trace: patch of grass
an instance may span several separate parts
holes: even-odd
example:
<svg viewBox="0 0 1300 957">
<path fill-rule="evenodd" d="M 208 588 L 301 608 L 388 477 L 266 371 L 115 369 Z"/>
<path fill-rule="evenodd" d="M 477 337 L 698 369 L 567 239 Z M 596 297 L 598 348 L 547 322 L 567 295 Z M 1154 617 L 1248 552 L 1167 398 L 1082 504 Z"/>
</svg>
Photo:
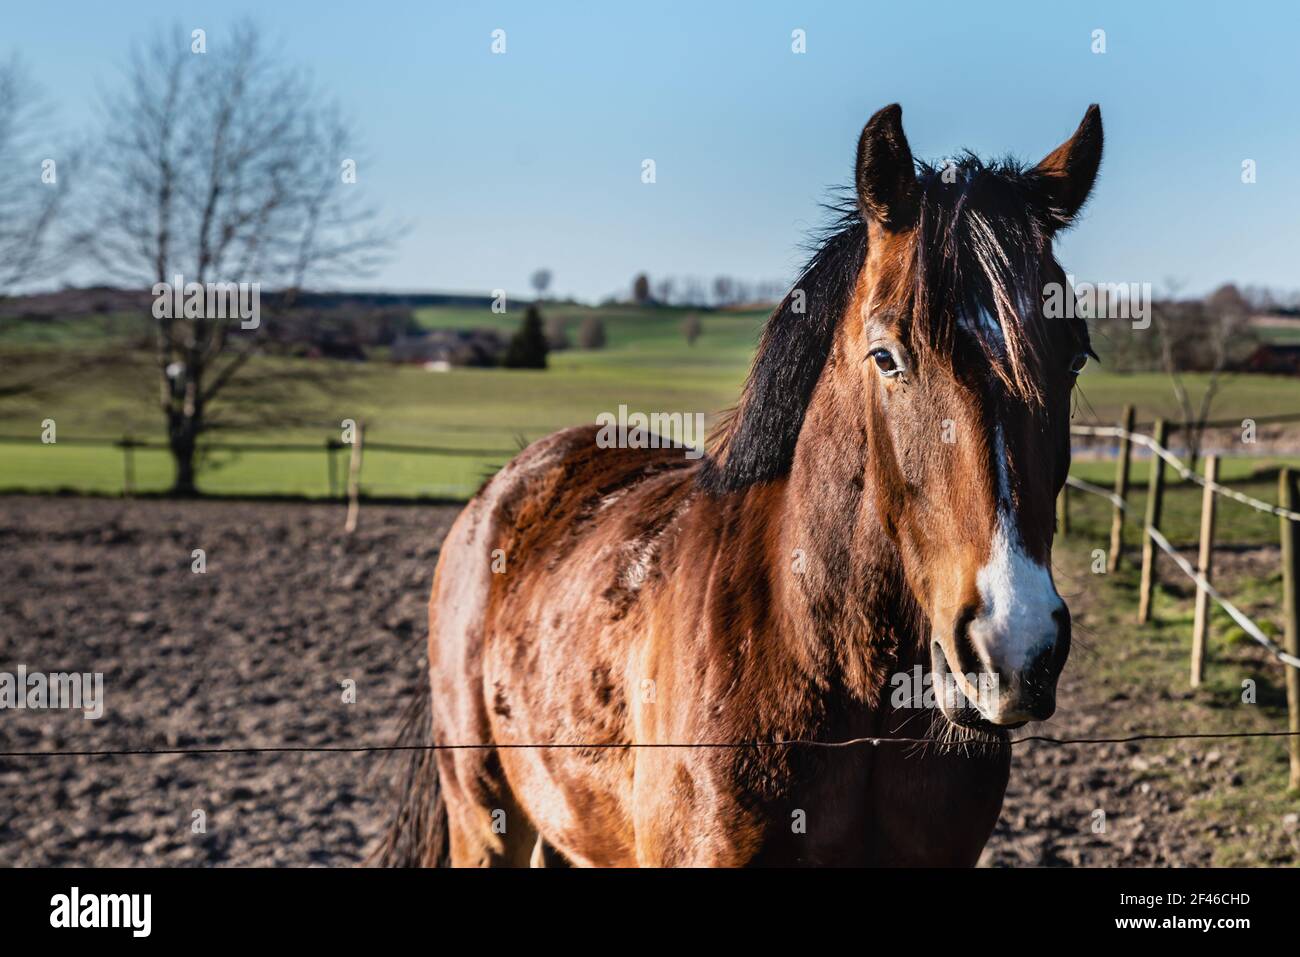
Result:
<svg viewBox="0 0 1300 957">
<path fill-rule="evenodd" d="M 586 316 L 599 315 L 606 323 L 608 346 L 601 350 L 552 352 L 547 372 L 466 369 L 434 374 L 416 366 L 260 357 L 250 362 L 249 373 L 264 381 L 283 377 L 271 409 L 263 399 L 234 390 L 219 397 L 211 409 L 218 417 L 275 419 L 284 408 L 283 424 L 227 429 L 210 436 L 220 442 L 320 444 L 321 453 L 220 452 L 206 459 L 200 472 L 200 489 L 214 493 L 325 495 L 329 491 L 325 440 L 338 437 L 343 418 L 365 420 L 370 442 L 490 450 L 493 454 L 467 457 L 370 452 L 365 457 L 362 487 L 376 494 L 467 497 L 522 444 L 567 426 L 594 423 L 598 414 L 626 405 L 631 410 L 713 414 L 735 402 L 765 317 L 757 313 L 703 313 L 703 332 L 694 347 L 686 344 L 681 325 L 685 310 L 557 306 L 554 312 L 576 327 Z M 42 420 L 55 419 L 59 436 L 164 439 L 162 419 L 156 407 L 157 374 L 150 354 L 130 351 L 112 365 L 0 404 L 0 433 L 32 437 L 32 445 L 0 444 L 0 489 L 121 491 L 124 465 L 120 450 L 66 444 L 38 445 Z M 520 316 L 448 308 L 419 310 L 418 321 L 431 328 L 490 325 L 512 332 Z M 136 451 L 137 490 L 158 491 L 170 485 L 170 466 L 164 452 Z M 302 362 L 338 385 L 321 389 L 293 381 L 292 371 Z M 25 353 L 26 367 L 38 376 L 42 360 Z M 59 356 L 51 353 L 46 366 L 59 369 Z"/>
<path fill-rule="evenodd" d="M 1216 507 L 1216 540 L 1237 545 L 1276 545 L 1279 541 L 1279 518 L 1219 495 Z M 1166 485 L 1159 528 L 1175 547 L 1194 548 L 1199 539 L 1203 491 L 1200 486 L 1180 480 Z M 1300 458 L 1272 457 L 1261 459 L 1222 459 L 1219 482 L 1271 505 L 1277 502 L 1277 469 L 1284 465 L 1300 468 Z M 1072 488 L 1069 492 L 1071 532 L 1097 541 L 1102 548 L 1108 547 L 1113 505 L 1100 497 Z M 1139 531 L 1144 519 L 1146 506 L 1148 462 L 1134 462 L 1128 499 L 1130 506 L 1125 525 L 1125 548 L 1136 550 L 1139 546 Z M 1113 486 L 1114 462 L 1075 462 L 1070 474 L 1109 489 Z"/>
<path fill-rule="evenodd" d="M 766 315 L 760 312 L 700 312 L 703 332 L 694 346 L 687 345 L 681 324 L 690 310 L 544 303 L 543 315 L 562 319 L 574 341 L 581 321 L 595 315 L 605 322 L 608 344 L 603 350 L 552 352 L 547 372 L 465 369 L 439 373 L 376 359 L 363 363 L 259 357 L 246 370 L 260 380 L 281 381 L 271 399 L 253 390 L 231 389 L 211 407 L 229 426 L 212 440 L 254 443 L 309 443 L 322 446 L 321 453 L 224 452 L 208 458 L 198 477 L 201 490 L 230 492 L 244 482 L 249 493 L 319 495 L 328 491 L 324 441 L 338 437 L 342 419 L 364 419 L 371 442 L 493 450 L 482 457 L 367 455 L 362 483 L 379 494 L 468 496 L 520 443 L 568 426 L 594 423 L 596 416 L 625 404 L 631 411 L 700 412 L 710 417 L 736 402 Z M 108 494 L 121 488 L 123 464 L 119 450 L 35 445 L 43 419 L 55 419 L 60 436 L 164 439 L 163 422 L 156 403 L 157 373 L 148 351 L 120 352 L 121 342 L 138 340 L 145 328 L 140 317 L 110 316 L 51 323 L 44 330 L 26 323 L 19 341 L 0 336 L 0 363 L 21 344 L 23 367 L 37 377 L 47 371 L 48 385 L 38 393 L 0 400 L 0 433 L 30 436 L 34 446 L 0 445 L 0 489 L 52 490 L 60 487 Z M 1126 401 L 1135 401 L 1144 416 L 1174 411 L 1167 380 L 1158 374 L 1116 375 L 1091 366 L 1085 373 L 1075 422 L 1114 421 Z M 1216 416 L 1257 415 L 1300 409 L 1300 383 L 1288 378 L 1241 376 L 1230 381 L 1216 408 Z M 520 311 L 497 315 L 485 309 L 439 307 L 416 310 L 415 320 L 427 329 L 485 327 L 512 334 L 520 322 Z M 164 453 L 137 452 L 137 487 L 144 491 L 167 487 L 170 471 Z M 117 350 L 112 364 L 63 379 L 67 350 Z M 1171 529 L 1178 538 L 1193 507 L 1179 503 L 1184 493 L 1170 490 Z M 1106 463 L 1079 461 L 1075 473 L 1104 484 L 1111 482 Z M 304 365 L 331 382 L 323 389 L 296 382 L 292 373 Z M 1225 463 L 1226 480 L 1246 479 L 1250 466 Z M 1133 465 L 1139 503 L 1145 462 Z M 1080 505 L 1080 522 L 1090 522 L 1089 512 L 1105 505 Z M 1262 538 L 1265 529 L 1251 518 L 1248 533 Z M 1187 377 L 1193 393 L 1203 386 L 1203 377 Z"/>
<path fill-rule="evenodd" d="M 1114 733 L 1150 732 L 1158 733 L 1278 731 L 1287 729 L 1283 666 L 1240 631 L 1220 609 L 1213 610 L 1205 680 L 1197 690 L 1190 689 L 1190 655 L 1194 588 L 1165 560 L 1150 625 L 1136 625 L 1137 577 L 1136 557 L 1111 576 L 1090 574 L 1092 548 L 1105 546 L 1105 535 L 1073 530 L 1054 552 L 1060 580 L 1076 584 L 1072 603 L 1084 611 L 1088 626 L 1079 637 L 1086 650 L 1088 694 L 1101 701 L 1123 696 L 1128 722 Z M 1297 850 L 1283 823 L 1284 816 L 1300 809 L 1300 795 L 1287 792 L 1288 768 L 1286 739 L 1234 738 L 1143 744 L 1142 753 L 1164 756 L 1145 777 L 1158 780 L 1181 797 L 1186 828 L 1213 836 L 1215 863 L 1222 866 L 1294 862 Z M 1280 573 L 1260 572 L 1266 561 L 1220 574 L 1215 584 L 1267 632 L 1276 633 L 1280 622 Z"/>
<path fill-rule="evenodd" d="M 0 349 L 83 348 L 116 344 L 126 341 L 147 342 L 151 332 L 150 317 L 137 313 L 118 312 L 112 313 L 81 315 L 65 318 L 27 318 L 9 317 L 0 323 Z"/>
<path fill-rule="evenodd" d="M 1088 365 L 1079 379 L 1075 403 L 1074 423 L 1115 425 L 1121 418 L 1125 404 L 1134 404 L 1141 422 L 1163 417 L 1175 422 L 1179 417 L 1178 406 L 1167 375 L 1161 372 L 1114 373 L 1094 363 Z M 1214 419 L 1234 419 L 1300 412 L 1300 382 L 1295 377 L 1276 375 L 1238 374 L 1224 377 L 1221 394 L 1216 398 L 1212 415 Z M 1208 382 L 1207 374 L 1192 373 L 1184 376 L 1184 382 L 1194 402 L 1198 401 Z"/>
</svg>

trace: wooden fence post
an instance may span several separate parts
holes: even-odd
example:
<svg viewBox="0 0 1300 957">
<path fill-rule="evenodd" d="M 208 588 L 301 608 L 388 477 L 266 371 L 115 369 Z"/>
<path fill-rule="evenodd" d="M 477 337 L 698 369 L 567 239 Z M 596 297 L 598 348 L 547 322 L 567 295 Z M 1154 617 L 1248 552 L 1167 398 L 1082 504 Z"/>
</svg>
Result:
<svg viewBox="0 0 1300 957">
<path fill-rule="evenodd" d="M 348 493 L 349 501 L 345 526 L 345 532 L 350 533 L 355 531 L 359 516 L 359 490 L 362 462 L 364 427 L 364 422 L 359 420 L 356 425 L 350 460 L 348 487 Z"/>
<path fill-rule="evenodd" d="M 1114 487 L 1114 494 L 1126 502 L 1129 493 L 1131 450 L 1131 442 L 1126 434 L 1120 438 Z M 1116 504 L 1113 511 L 1108 560 L 1108 570 L 1111 574 L 1118 570 L 1123 547 L 1124 509 Z M 1135 410 L 1133 405 L 1129 404 L 1124 407 L 1124 416 L 1120 426 L 1127 432 L 1132 432 L 1135 424 Z"/>
<path fill-rule="evenodd" d="M 1205 457 L 1204 466 L 1204 477 L 1207 483 L 1203 490 L 1198 559 L 1198 570 L 1207 583 L 1211 581 L 1216 496 L 1210 485 L 1218 480 L 1218 457 L 1212 454 Z M 1192 688 L 1199 687 L 1203 680 L 1205 655 L 1208 644 L 1209 614 L 1209 593 L 1198 585 L 1195 606 L 1191 661 L 1190 683 Z"/>
<path fill-rule="evenodd" d="M 1151 620 L 1155 580 L 1156 544 L 1149 531 L 1158 529 L 1161 516 L 1164 485 L 1165 461 L 1153 450 L 1150 465 L 1150 472 L 1143 537 L 1142 560 L 1138 616 L 1138 624 L 1145 624 Z M 1153 439 L 1163 449 L 1167 439 L 1168 429 L 1165 419 L 1156 419 Z"/>
<path fill-rule="evenodd" d="M 1297 589 L 1300 578 L 1300 524 L 1280 516 L 1281 544 L 1284 588 L 1285 648 L 1291 655 L 1300 655 L 1300 602 Z M 1293 735 L 1288 739 L 1290 768 L 1289 785 L 1290 789 L 1300 789 L 1300 735 L 1300 698 L 1300 670 L 1284 664 L 1288 714 L 1288 726 Z M 1279 478 L 1279 503 L 1284 509 L 1295 510 L 1300 499 L 1296 486 L 1296 476 L 1290 468 L 1282 468 Z"/>
<path fill-rule="evenodd" d="M 1057 532 L 1060 538 L 1064 538 L 1069 532 L 1069 487 L 1068 483 L 1063 485 L 1058 495 L 1056 504 Z"/>
</svg>

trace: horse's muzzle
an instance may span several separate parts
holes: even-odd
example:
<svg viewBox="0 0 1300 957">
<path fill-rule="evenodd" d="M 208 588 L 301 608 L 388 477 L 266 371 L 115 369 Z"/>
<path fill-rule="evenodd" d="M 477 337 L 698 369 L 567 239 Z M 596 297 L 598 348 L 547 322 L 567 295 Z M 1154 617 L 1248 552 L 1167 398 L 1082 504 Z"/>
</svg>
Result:
<svg viewBox="0 0 1300 957">
<path fill-rule="evenodd" d="M 1005 728 L 1017 728 L 1031 721 L 1046 721 L 1056 712 L 1056 685 L 1070 651 L 1071 625 L 1069 612 L 1062 603 L 1051 615 L 1050 633 L 1029 644 L 1030 654 L 1004 655 L 999 653 L 1007 646 L 1019 646 L 1016 640 L 995 641 L 978 634 L 979 622 L 973 615 L 960 616 L 953 637 L 958 661 L 952 662 L 940 642 L 936 641 L 932 653 L 933 673 L 957 686 L 965 697 L 954 708 L 944 703 L 943 710 L 949 719 L 963 726 L 987 724 Z"/>
</svg>

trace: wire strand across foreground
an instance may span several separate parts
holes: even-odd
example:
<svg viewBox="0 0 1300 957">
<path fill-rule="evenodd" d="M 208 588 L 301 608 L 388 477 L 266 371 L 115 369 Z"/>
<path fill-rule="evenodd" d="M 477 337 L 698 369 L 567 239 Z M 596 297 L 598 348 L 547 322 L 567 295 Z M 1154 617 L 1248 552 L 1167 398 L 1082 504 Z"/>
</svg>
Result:
<svg viewBox="0 0 1300 957">
<path fill-rule="evenodd" d="M 49 757 L 293 753 L 361 753 L 376 752 L 539 749 L 552 750 L 721 749 L 804 747 L 833 749 L 868 745 L 899 744 L 962 748 L 977 744 L 999 743 L 994 739 L 976 739 L 956 740 L 932 737 L 858 737 L 839 741 L 796 739 L 765 741 L 664 743 L 486 743 L 407 745 L 263 746 L 184 748 L 152 748 L 73 750 L 0 751 L 0 758 L 19 757 Z M 1294 737 L 1300 736 L 1300 731 L 1137 733 L 1125 736 L 1099 737 L 1058 737 L 1047 735 L 1027 735 L 1005 741 L 1010 747 L 1033 742 L 1060 746 L 1134 743 L 1144 741 Z"/>
</svg>

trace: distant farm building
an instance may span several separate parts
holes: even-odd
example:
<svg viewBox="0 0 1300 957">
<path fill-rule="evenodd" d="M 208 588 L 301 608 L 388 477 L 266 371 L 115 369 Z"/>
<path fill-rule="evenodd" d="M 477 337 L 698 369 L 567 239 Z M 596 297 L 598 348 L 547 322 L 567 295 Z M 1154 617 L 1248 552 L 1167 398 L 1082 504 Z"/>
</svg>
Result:
<svg viewBox="0 0 1300 957">
<path fill-rule="evenodd" d="M 419 364 L 436 371 L 442 371 L 450 367 L 489 367 L 499 365 L 506 345 L 501 337 L 489 330 L 434 330 L 421 335 L 408 335 L 396 337 L 390 348 L 390 356 L 393 362 Z"/>
<path fill-rule="evenodd" d="M 1285 344 L 1273 343 L 1259 345 L 1247 358 L 1243 364 L 1243 369 L 1250 372 L 1295 375 L 1300 374 L 1300 344 Z"/>
</svg>

